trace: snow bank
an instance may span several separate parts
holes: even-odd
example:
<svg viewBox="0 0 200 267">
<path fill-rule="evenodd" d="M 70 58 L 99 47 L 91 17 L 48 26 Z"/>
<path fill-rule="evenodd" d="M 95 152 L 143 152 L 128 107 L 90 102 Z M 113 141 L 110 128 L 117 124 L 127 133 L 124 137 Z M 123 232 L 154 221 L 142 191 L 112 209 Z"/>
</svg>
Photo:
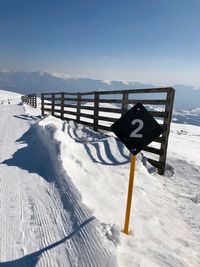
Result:
<svg viewBox="0 0 200 267">
<path fill-rule="evenodd" d="M 46 118 L 40 121 L 37 125 L 37 132 L 40 138 L 47 149 L 50 156 L 51 164 L 55 170 L 55 184 L 60 193 L 64 209 L 71 214 L 72 225 L 74 225 L 74 228 L 81 224 L 89 218 L 95 218 L 93 213 L 89 206 L 85 205 L 82 200 L 82 196 L 75 186 L 73 173 L 79 173 L 78 169 L 74 170 L 73 162 L 79 165 L 80 163 L 73 152 L 74 142 L 70 137 L 65 141 L 66 134 L 63 131 L 65 127 L 61 120 L 51 116 L 47 116 Z M 86 240 L 80 241 L 88 247 L 87 252 L 81 252 L 83 246 L 81 243 L 76 245 L 79 249 L 79 253 L 84 254 L 88 253 L 92 255 L 89 256 L 88 262 L 93 262 L 93 266 L 102 266 L 100 262 L 104 262 L 105 266 L 116 266 L 115 251 L 116 250 L 115 246 L 118 241 L 119 232 L 115 226 L 111 226 L 104 232 L 100 230 L 102 226 L 96 218 L 94 225 L 96 227 L 88 230 Z M 68 155 L 70 161 L 66 161 L 65 157 L 63 157 L 63 154 Z M 64 167 L 70 164 L 71 165 L 70 169 Z"/>
<path fill-rule="evenodd" d="M 155 169 L 148 164 L 146 159 L 143 154 L 138 154 L 130 227 L 130 234 L 128 237 L 119 230 L 123 229 L 128 182 L 130 157 L 122 144 L 116 141 L 115 137 L 109 137 L 105 135 L 96 133 L 84 126 L 73 122 L 65 122 L 50 116 L 48 116 L 38 123 L 38 128 L 42 129 L 42 138 L 49 150 L 51 155 L 57 155 L 53 164 L 57 165 L 57 169 L 62 168 L 68 173 L 66 177 L 70 177 L 72 183 L 79 192 L 81 200 L 85 206 L 92 210 L 95 216 L 101 223 L 98 227 L 101 234 L 108 248 L 112 244 L 117 247 L 117 251 L 115 251 L 119 266 L 198 266 L 200 263 L 198 235 L 200 231 L 192 230 L 189 221 L 189 214 L 182 212 L 180 206 L 184 204 L 186 209 L 189 209 L 195 205 L 196 209 L 190 215 L 194 215 L 199 209 L 198 204 L 188 199 L 184 203 L 182 196 L 177 194 L 179 188 L 180 176 L 173 172 L 181 172 L 176 165 L 178 166 L 180 149 L 171 149 L 170 155 L 176 152 L 175 156 L 176 160 L 167 167 L 167 176 L 160 176 L 156 174 Z M 198 194 L 194 195 L 195 199 L 199 199 Z M 172 134 L 173 142 L 177 141 Z M 198 169 L 194 176 L 199 174 Z M 171 189 L 176 187 L 176 191 Z"/>
</svg>

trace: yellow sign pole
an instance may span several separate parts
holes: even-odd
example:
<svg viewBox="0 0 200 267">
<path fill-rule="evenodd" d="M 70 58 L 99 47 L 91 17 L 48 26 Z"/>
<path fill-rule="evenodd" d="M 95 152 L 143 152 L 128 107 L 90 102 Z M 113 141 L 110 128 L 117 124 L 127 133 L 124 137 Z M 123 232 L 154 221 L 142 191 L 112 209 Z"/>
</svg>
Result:
<svg viewBox="0 0 200 267">
<path fill-rule="evenodd" d="M 130 214 L 131 208 L 132 196 L 134 180 L 135 165 L 136 161 L 136 155 L 132 155 L 131 158 L 130 174 L 129 181 L 128 193 L 127 200 L 126 212 L 124 228 L 124 233 L 128 235 L 129 226 Z"/>
</svg>

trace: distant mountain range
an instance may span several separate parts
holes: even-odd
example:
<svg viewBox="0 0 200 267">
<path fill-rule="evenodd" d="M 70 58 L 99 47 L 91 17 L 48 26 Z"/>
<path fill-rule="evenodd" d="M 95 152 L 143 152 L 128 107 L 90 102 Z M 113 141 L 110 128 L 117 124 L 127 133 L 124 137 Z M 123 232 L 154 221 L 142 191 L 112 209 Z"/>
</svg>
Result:
<svg viewBox="0 0 200 267">
<path fill-rule="evenodd" d="M 8 71 L 2 70 L 0 73 L 0 89 L 19 93 L 23 94 L 34 93 L 40 94 L 42 92 L 69 91 L 68 92 L 105 90 L 132 89 L 151 88 L 156 86 L 149 84 L 144 84 L 136 82 L 109 81 L 97 79 L 89 78 L 71 78 L 69 75 L 45 71 L 30 72 Z M 176 89 L 175 105 L 176 109 L 189 109 L 197 107 L 200 107 L 200 90 L 195 90 L 194 87 L 185 85 L 176 84 L 171 86 Z"/>
</svg>

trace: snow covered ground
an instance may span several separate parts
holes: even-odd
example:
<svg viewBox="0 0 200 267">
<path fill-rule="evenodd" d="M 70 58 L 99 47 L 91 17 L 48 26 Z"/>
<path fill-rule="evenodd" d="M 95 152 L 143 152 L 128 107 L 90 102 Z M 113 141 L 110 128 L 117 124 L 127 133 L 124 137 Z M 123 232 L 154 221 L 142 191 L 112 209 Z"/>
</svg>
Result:
<svg viewBox="0 0 200 267">
<path fill-rule="evenodd" d="M 10 104 L 15 104 L 19 103 L 20 99 L 21 99 L 21 95 L 20 94 L 7 91 L 0 90 L 0 105 L 7 105 L 10 101 Z"/>
<path fill-rule="evenodd" d="M 20 96 L 17 103 L 0 105 L 0 142 L 1 146 L 0 159 L 0 266 L 121 266 L 152 267 L 156 266 L 185 267 L 200 267 L 200 157 L 199 153 L 200 143 L 200 127 L 187 124 L 172 123 L 169 145 L 166 175 L 162 176 L 158 175 L 153 167 L 149 165 L 143 153 L 138 154 L 130 226 L 130 235 L 126 235 L 122 232 L 124 221 L 130 162 L 129 152 L 114 137 L 96 133 L 87 127 L 70 122 L 64 122 L 51 116 L 40 118 L 40 110 L 20 105 Z M 5 92 L 0 91 L 0 100 L 7 97 Z"/>
</svg>

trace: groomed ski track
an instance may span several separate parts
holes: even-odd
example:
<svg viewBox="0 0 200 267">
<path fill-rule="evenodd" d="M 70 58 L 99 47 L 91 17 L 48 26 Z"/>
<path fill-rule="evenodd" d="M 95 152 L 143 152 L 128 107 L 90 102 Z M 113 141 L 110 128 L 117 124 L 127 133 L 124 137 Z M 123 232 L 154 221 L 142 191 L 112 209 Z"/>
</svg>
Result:
<svg viewBox="0 0 200 267">
<path fill-rule="evenodd" d="M 112 253 L 112 247 L 102 237 L 98 227 L 99 223 L 90 210 L 82 203 L 80 195 L 70 179 L 57 160 L 51 157 L 49 152 L 38 134 L 34 124 L 38 118 L 26 116 L 22 105 L 9 105 L 0 107 L 0 187 L 0 267 L 7 266 L 31 267 L 38 266 L 46 266 L 50 267 L 63 266 L 85 266 L 116 266 L 116 260 Z M 52 145 L 52 150 L 57 148 Z"/>
</svg>

